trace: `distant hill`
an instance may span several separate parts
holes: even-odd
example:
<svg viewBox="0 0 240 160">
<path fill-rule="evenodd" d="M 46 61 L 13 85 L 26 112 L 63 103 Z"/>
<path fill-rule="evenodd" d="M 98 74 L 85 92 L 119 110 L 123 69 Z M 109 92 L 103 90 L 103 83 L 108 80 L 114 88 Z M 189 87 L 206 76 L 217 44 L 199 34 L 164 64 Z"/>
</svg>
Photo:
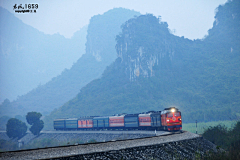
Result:
<svg viewBox="0 0 240 160">
<path fill-rule="evenodd" d="M 66 102 L 75 97 L 77 93 L 79 93 L 80 89 L 88 83 L 93 80 L 100 77 L 106 67 L 112 63 L 117 58 L 117 54 L 115 48 L 115 37 L 121 30 L 120 26 L 126 21 L 131 18 L 135 16 L 140 15 L 140 13 L 133 11 L 121 8 L 117 8 L 110 10 L 102 15 L 97 15 L 92 17 L 88 26 L 87 32 L 86 53 L 82 55 L 82 57 L 77 60 L 70 69 L 65 69 L 60 75 L 53 78 L 50 81 L 43 85 L 40 85 L 26 94 L 18 97 L 18 99 L 8 104 L 8 100 L 0 106 L 0 115 L 3 116 L 4 115 L 13 116 L 17 114 L 22 115 L 26 115 L 27 112 L 32 111 L 39 111 L 45 115 L 50 113 L 55 108 L 62 106 Z M 76 41 L 77 43 L 77 39 L 72 39 Z M 58 45 L 64 45 L 63 43 Z M 67 51 L 71 53 L 71 50 Z"/>
<path fill-rule="evenodd" d="M 0 51 L 0 104 L 7 98 L 12 101 L 17 99 L 17 97 L 27 93 L 28 92 L 39 85 L 44 84 L 62 72 L 66 68 L 70 68 L 74 62 L 76 62 L 85 52 L 85 45 L 86 41 L 87 27 L 85 27 L 75 33 L 72 39 L 67 39 L 58 34 L 51 35 L 47 35 L 30 26 L 25 24 L 4 8 L 0 7 L 0 13 L 1 17 L 0 22 L 0 38 L 1 42 Z"/>
<path fill-rule="evenodd" d="M 109 115 L 119 113 L 136 113 L 151 110 L 160 110 L 170 106 L 176 106 L 183 112 L 183 123 L 199 121 L 213 121 L 234 119 L 236 115 L 240 115 L 240 56 L 239 43 L 240 45 L 239 32 L 239 13 L 238 8 L 240 8 L 239 2 L 235 0 L 227 2 L 224 6 L 218 7 L 213 28 L 209 30 L 209 34 L 205 39 L 192 41 L 181 37 L 174 36 L 169 32 L 167 23 L 164 22 L 150 14 L 144 15 L 128 20 L 122 27 L 122 32 L 116 37 L 116 48 L 118 56 L 115 62 L 106 68 L 101 78 L 94 80 L 81 89 L 77 96 L 59 108 L 53 111 L 50 115 L 45 118 L 46 128 L 52 128 L 52 122 L 54 118 L 80 117 L 86 115 Z"/>
</svg>

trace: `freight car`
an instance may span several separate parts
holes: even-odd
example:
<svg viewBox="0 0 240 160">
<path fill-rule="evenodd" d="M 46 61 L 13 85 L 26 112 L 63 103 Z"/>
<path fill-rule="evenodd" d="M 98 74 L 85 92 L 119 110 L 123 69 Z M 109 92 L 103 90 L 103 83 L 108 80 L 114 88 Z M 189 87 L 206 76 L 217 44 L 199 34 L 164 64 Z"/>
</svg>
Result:
<svg viewBox="0 0 240 160">
<path fill-rule="evenodd" d="M 110 130 L 163 130 L 174 131 L 182 129 L 182 124 L 181 113 L 177 108 L 173 107 L 169 108 L 166 108 L 162 111 L 149 111 L 144 113 L 136 114 L 124 114 L 109 116 L 101 117 L 97 116 L 83 117 L 78 118 L 56 119 L 54 121 L 54 129 L 59 130 L 99 130 L 103 129 Z"/>
</svg>

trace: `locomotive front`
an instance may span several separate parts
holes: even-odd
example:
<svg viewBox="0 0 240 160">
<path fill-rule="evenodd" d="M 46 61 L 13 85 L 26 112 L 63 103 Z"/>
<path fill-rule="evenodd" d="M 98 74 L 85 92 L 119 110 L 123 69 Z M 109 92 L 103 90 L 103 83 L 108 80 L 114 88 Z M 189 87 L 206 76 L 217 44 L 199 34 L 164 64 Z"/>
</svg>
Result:
<svg viewBox="0 0 240 160">
<path fill-rule="evenodd" d="M 182 129 L 182 122 L 181 113 L 177 108 L 173 107 L 169 108 L 165 108 L 164 111 L 161 112 L 161 120 L 163 129 L 166 130 L 171 131 L 178 130 Z"/>
</svg>

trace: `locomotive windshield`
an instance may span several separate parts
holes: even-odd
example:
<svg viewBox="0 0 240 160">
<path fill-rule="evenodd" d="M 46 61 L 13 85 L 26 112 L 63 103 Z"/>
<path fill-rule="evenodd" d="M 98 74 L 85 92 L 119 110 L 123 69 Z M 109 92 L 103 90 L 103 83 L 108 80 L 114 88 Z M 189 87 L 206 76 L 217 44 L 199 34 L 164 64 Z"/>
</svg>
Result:
<svg viewBox="0 0 240 160">
<path fill-rule="evenodd" d="M 180 112 L 175 112 L 174 115 L 175 117 L 180 116 Z"/>
<path fill-rule="evenodd" d="M 166 115 L 170 118 L 174 116 L 172 115 L 174 114 L 175 118 L 176 117 L 180 116 L 180 112 L 175 112 L 175 113 L 169 113 Z"/>
</svg>

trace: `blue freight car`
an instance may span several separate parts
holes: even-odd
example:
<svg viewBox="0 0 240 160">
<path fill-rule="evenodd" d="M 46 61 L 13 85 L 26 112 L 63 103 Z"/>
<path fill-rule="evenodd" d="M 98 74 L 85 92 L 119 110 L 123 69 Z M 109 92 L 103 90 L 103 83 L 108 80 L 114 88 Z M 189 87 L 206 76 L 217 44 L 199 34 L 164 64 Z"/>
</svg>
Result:
<svg viewBox="0 0 240 160">
<path fill-rule="evenodd" d="M 128 114 L 124 116 L 124 121 L 126 129 L 134 129 L 138 127 L 139 127 L 138 116 L 138 114 Z"/>
<path fill-rule="evenodd" d="M 65 119 L 55 119 L 54 122 L 54 129 L 58 130 L 62 130 L 65 129 Z"/>
<path fill-rule="evenodd" d="M 94 117 L 93 120 L 93 127 L 97 129 L 103 129 L 109 127 L 109 117 Z"/>
<path fill-rule="evenodd" d="M 77 129 L 78 127 L 78 119 L 76 118 L 68 118 L 70 119 L 65 119 L 65 124 L 66 122 L 65 128 L 68 129 Z"/>
</svg>

